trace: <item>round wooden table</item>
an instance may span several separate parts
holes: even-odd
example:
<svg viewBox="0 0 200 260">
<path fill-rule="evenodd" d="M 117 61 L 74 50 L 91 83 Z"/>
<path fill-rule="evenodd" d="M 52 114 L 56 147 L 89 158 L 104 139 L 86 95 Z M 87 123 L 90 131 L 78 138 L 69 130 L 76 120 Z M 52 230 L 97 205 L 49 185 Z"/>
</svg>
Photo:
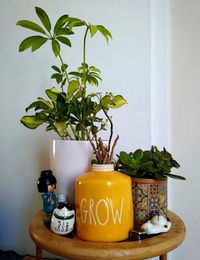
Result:
<svg viewBox="0 0 200 260">
<path fill-rule="evenodd" d="M 184 239 L 185 235 L 185 226 L 182 220 L 177 215 L 170 211 L 168 212 L 168 216 L 172 224 L 171 229 L 167 233 L 163 233 L 153 237 L 142 240 L 136 241 L 126 241 L 114 243 L 105 243 L 89 242 L 83 241 L 78 238 L 74 235 L 70 238 L 66 236 L 61 236 L 54 233 L 47 227 L 45 225 L 43 219 L 44 214 L 41 210 L 32 220 L 30 226 L 30 234 L 32 239 L 36 245 L 36 259 L 39 260 L 42 258 L 42 249 L 43 249 L 56 255 L 65 257 L 71 259 L 93 260 L 112 259 L 122 259 L 139 260 L 153 257 L 160 256 L 160 260 L 167 260 L 167 253 L 171 251 L 180 245 Z"/>
</svg>

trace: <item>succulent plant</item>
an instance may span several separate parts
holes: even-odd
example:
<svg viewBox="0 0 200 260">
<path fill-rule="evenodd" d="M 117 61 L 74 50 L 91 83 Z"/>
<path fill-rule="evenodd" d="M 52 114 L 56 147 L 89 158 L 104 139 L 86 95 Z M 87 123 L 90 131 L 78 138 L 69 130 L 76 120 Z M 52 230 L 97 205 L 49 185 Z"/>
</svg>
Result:
<svg viewBox="0 0 200 260">
<path fill-rule="evenodd" d="M 185 178 L 179 175 L 171 174 L 171 169 L 180 167 L 179 163 L 175 160 L 174 160 L 172 156 L 164 147 L 161 152 L 156 146 L 152 146 L 150 150 L 146 150 L 138 149 L 136 151 L 128 153 L 122 150 L 118 156 L 117 154 L 118 160 L 115 168 L 119 171 L 124 173 L 132 177 L 141 178 L 150 178 L 154 179 L 163 180 L 169 177 L 182 180 L 185 180 Z"/>
</svg>

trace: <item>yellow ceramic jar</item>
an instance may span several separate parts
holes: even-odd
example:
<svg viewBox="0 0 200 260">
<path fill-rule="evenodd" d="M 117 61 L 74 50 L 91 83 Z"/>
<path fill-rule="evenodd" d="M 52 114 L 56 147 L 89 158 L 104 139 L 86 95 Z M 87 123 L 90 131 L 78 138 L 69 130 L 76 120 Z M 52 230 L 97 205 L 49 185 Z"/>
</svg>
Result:
<svg viewBox="0 0 200 260">
<path fill-rule="evenodd" d="M 80 239 L 88 241 L 105 242 L 112 242 L 121 241 L 127 239 L 129 234 L 129 230 L 133 228 L 133 214 L 132 191 L 132 183 L 130 177 L 121 173 L 114 171 L 114 168 L 112 164 L 93 164 L 91 172 L 88 172 L 76 178 L 76 191 L 75 195 L 76 215 L 76 227 L 77 235 Z"/>
</svg>

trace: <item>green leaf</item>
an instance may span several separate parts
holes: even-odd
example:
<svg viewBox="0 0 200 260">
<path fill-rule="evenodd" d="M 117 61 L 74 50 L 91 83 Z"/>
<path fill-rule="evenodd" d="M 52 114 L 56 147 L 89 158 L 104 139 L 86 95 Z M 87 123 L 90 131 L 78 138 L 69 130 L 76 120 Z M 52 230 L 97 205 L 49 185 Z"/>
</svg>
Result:
<svg viewBox="0 0 200 260">
<path fill-rule="evenodd" d="M 173 159 L 171 161 L 173 167 L 178 168 L 180 167 L 179 163 Z"/>
<path fill-rule="evenodd" d="M 73 71 L 75 72 L 70 72 L 67 74 L 75 76 L 76 77 L 80 77 L 81 74 L 79 72 Z"/>
<path fill-rule="evenodd" d="M 26 108 L 26 112 L 32 108 L 35 108 L 35 110 L 42 109 L 47 109 L 52 108 L 52 104 L 48 101 L 41 99 L 38 98 L 38 100 L 32 103 Z"/>
<path fill-rule="evenodd" d="M 68 65 L 66 64 L 62 64 L 61 67 L 62 72 L 65 72 L 68 67 Z"/>
<path fill-rule="evenodd" d="M 57 30 L 55 34 L 55 36 L 64 35 L 73 35 L 74 33 L 71 29 L 67 28 L 61 28 L 57 29 Z"/>
<path fill-rule="evenodd" d="M 53 87 L 50 89 L 45 90 L 46 95 L 52 100 L 56 102 L 57 98 L 59 92 L 56 87 Z"/>
<path fill-rule="evenodd" d="M 99 71 L 101 70 L 93 66 L 92 66 L 88 69 L 92 72 L 95 72 L 99 74 L 100 74 L 101 71 Z"/>
<path fill-rule="evenodd" d="M 45 121 L 37 119 L 36 116 L 32 115 L 33 116 L 25 116 L 21 118 L 20 122 L 25 126 L 28 128 L 32 129 L 36 129 L 39 126 L 45 122 Z"/>
<path fill-rule="evenodd" d="M 73 95 L 72 101 L 74 101 L 81 97 L 82 95 L 82 91 L 80 89 L 79 92 L 78 90 L 74 96 Z"/>
<path fill-rule="evenodd" d="M 69 29 L 73 29 L 71 28 L 75 27 L 83 26 L 87 25 L 86 22 L 77 18 L 76 18 L 68 17 L 70 18 L 66 18 L 65 21 L 69 23 L 67 25 Z"/>
<path fill-rule="evenodd" d="M 64 86 L 66 84 L 67 78 L 65 77 L 63 81 L 62 79 L 61 86 Z"/>
<path fill-rule="evenodd" d="M 143 152 L 143 156 L 141 160 L 142 162 L 146 162 L 147 161 L 152 160 L 152 155 L 151 151 L 147 151 L 149 150 Z"/>
<path fill-rule="evenodd" d="M 136 158 L 131 158 L 130 160 L 130 164 L 131 168 L 135 169 L 136 165 L 137 167 L 137 163 L 135 159 Z"/>
<path fill-rule="evenodd" d="M 97 26 L 93 25 L 90 25 L 89 28 L 91 37 L 92 37 L 96 34 L 97 30 Z"/>
<path fill-rule="evenodd" d="M 67 23 L 75 22 L 79 23 L 77 22 L 82 22 L 82 20 L 78 18 L 72 17 L 68 17 L 63 20 Z"/>
<path fill-rule="evenodd" d="M 35 23 L 31 21 L 25 20 L 21 20 L 19 21 L 15 24 L 25 28 L 38 32 L 43 33 L 41 34 L 46 34 L 46 33 L 43 29 L 42 27 Z"/>
<path fill-rule="evenodd" d="M 21 52 L 31 47 L 35 39 L 35 36 L 30 36 L 32 37 L 29 37 L 23 40 L 20 44 L 19 48 L 19 52 Z"/>
<path fill-rule="evenodd" d="M 33 44 L 32 47 L 31 51 L 32 49 L 32 53 L 33 52 L 38 49 L 45 43 L 46 43 L 46 42 L 48 39 L 41 37 L 39 38 L 37 38 Z"/>
<path fill-rule="evenodd" d="M 64 122 L 59 122 L 55 124 L 55 126 L 58 132 L 61 137 L 65 137 L 66 135 L 66 131 L 65 133 L 66 127 L 66 123 Z"/>
<path fill-rule="evenodd" d="M 62 81 L 63 77 L 64 76 L 58 73 L 56 73 L 52 75 L 51 78 L 52 79 L 56 79 L 56 81 L 58 84 Z"/>
<path fill-rule="evenodd" d="M 46 28 L 49 33 L 51 29 L 51 24 L 48 16 L 44 10 L 39 7 L 35 7 L 35 10 L 40 20 L 43 24 L 45 28 Z"/>
<path fill-rule="evenodd" d="M 45 122 L 49 120 L 48 116 L 46 115 L 44 111 L 42 111 L 40 112 L 35 114 L 36 119 L 39 120 L 43 120 Z"/>
<path fill-rule="evenodd" d="M 55 38 L 60 41 L 62 43 L 70 47 L 71 47 L 71 43 L 69 39 L 65 37 L 61 36 L 59 36 Z"/>
<path fill-rule="evenodd" d="M 120 95 L 116 95 L 118 96 L 113 97 L 112 102 L 113 104 L 110 105 L 111 108 L 116 109 L 120 107 L 125 104 L 127 104 L 127 101 Z"/>
<path fill-rule="evenodd" d="M 128 165 L 129 163 L 129 156 L 126 152 L 122 151 L 122 153 L 121 151 L 119 157 L 122 164 Z"/>
<path fill-rule="evenodd" d="M 111 104 L 112 104 L 112 97 L 110 95 L 106 95 L 102 98 L 101 98 L 100 102 L 103 107 L 107 106 Z"/>
<path fill-rule="evenodd" d="M 89 75 L 85 78 L 88 80 L 89 84 L 93 85 L 92 86 L 96 85 L 97 87 L 99 85 L 98 81 L 95 77 L 90 74 L 91 75 Z"/>
<path fill-rule="evenodd" d="M 49 108 L 52 109 L 53 108 L 53 104 L 49 101 L 42 98 L 38 98 L 38 100 L 44 104 Z"/>
<path fill-rule="evenodd" d="M 61 73 L 61 71 L 57 66 L 53 65 L 51 68 L 60 73 Z"/>
<path fill-rule="evenodd" d="M 56 106 L 57 106 L 57 110 L 60 110 L 60 112 L 66 112 L 68 108 L 68 104 L 66 102 L 66 98 L 64 94 L 62 93 L 58 93 L 57 97 Z"/>
<path fill-rule="evenodd" d="M 143 153 L 142 149 L 138 149 L 134 152 L 133 157 L 134 157 L 136 161 L 138 161 L 143 157 Z"/>
<path fill-rule="evenodd" d="M 69 83 L 67 95 L 68 100 L 72 99 L 71 98 L 74 94 L 79 88 L 79 82 L 75 80 L 73 80 Z"/>
<path fill-rule="evenodd" d="M 56 57 L 60 54 L 60 44 L 58 42 L 58 40 L 57 42 L 54 38 L 52 41 L 52 49 Z"/>
<path fill-rule="evenodd" d="M 148 161 L 143 163 L 140 165 L 140 166 L 142 170 L 151 170 L 152 166 L 153 166 L 153 162 L 152 161 Z"/>
<path fill-rule="evenodd" d="M 169 177 L 181 180 L 186 180 L 186 178 L 185 177 L 173 174 L 166 173 L 168 174 L 165 174 Z"/>
<path fill-rule="evenodd" d="M 112 39 L 112 36 L 108 29 L 107 30 L 104 26 L 100 25 L 98 25 L 96 26 L 98 31 L 103 35 L 107 42 L 108 42 L 109 38 Z"/>
<path fill-rule="evenodd" d="M 48 39 L 41 36 L 32 36 L 27 38 L 22 41 L 19 47 L 19 52 L 21 52 L 31 47 L 32 52 L 33 52 L 41 47 Z"/>
<path fill-rule="evenodd" d="M 54 27 L 54 34 L 57 34 L 58 36 L 58 31 L 65 25 L 66 21 L 65 22 L 66 18 L 70 17 L 68 15 L 64 15 L 60 17 L 57 21 Z"/>
</svg>

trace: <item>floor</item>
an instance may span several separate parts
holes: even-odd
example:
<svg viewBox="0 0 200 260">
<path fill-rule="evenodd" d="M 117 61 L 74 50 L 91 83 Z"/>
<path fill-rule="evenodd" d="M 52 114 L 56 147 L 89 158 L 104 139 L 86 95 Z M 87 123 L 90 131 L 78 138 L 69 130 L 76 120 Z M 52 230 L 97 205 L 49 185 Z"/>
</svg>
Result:
<svg viewBox="0 0 200 260">
<path fill-rule="evenodd" d="M 16 252 L 12 251 L 6 251 L 0 250 L 0 260 L 23 260 L 24 256 L 18 255 Z"/>
<path fill-rule="evenodd" d="M 6 251 L 0 250 L 0 260 L 35 260 L 37 259 L 33 256 L 26 256 L 20 255 L 13 251 Z M 51 259 L 43 258 L 43 260 L 53 260 Z"/>
</svg>

